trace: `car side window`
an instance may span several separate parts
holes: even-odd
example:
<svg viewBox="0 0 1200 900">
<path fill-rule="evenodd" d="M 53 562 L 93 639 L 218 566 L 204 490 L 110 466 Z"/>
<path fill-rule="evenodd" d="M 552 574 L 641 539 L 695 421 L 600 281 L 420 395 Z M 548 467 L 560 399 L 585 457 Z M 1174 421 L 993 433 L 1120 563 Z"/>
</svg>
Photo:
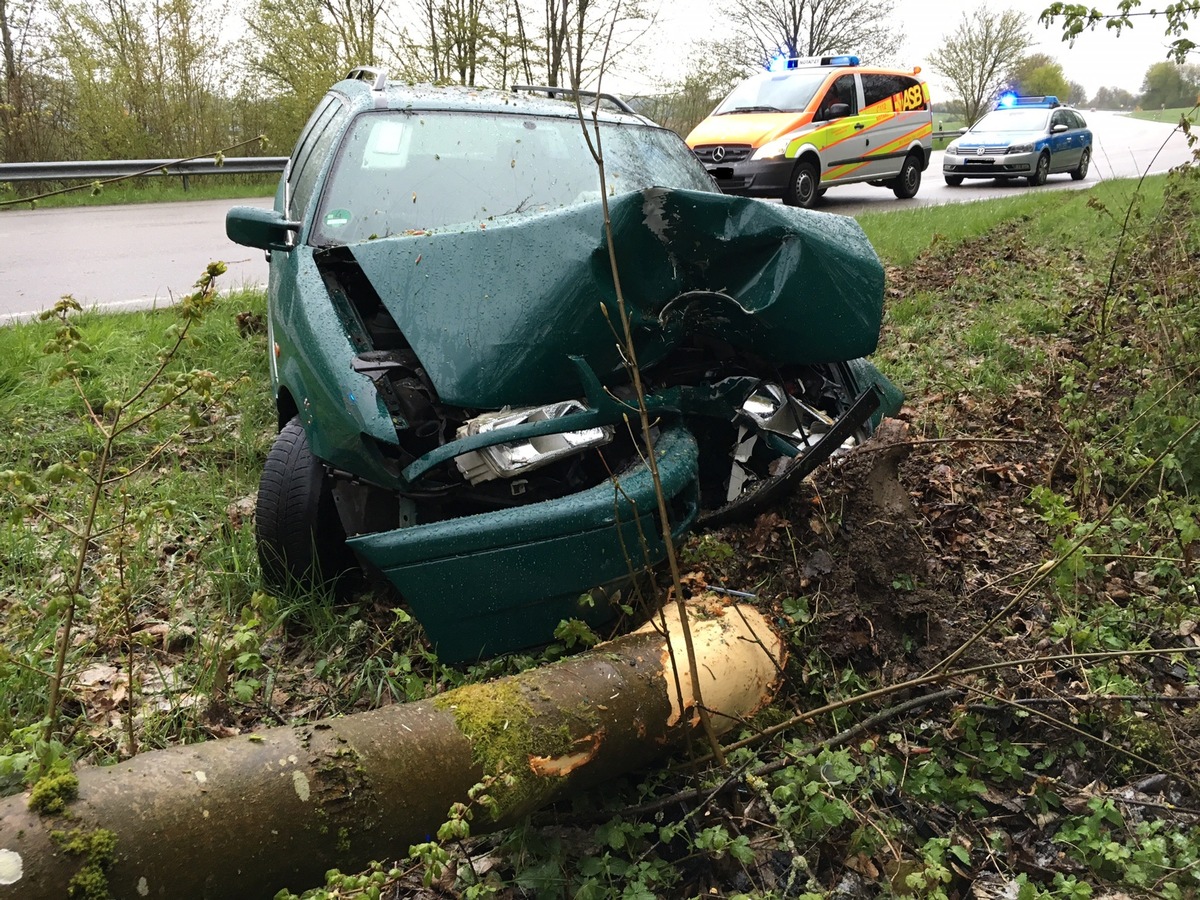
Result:
<svg viewBox="0 0 1200 900">
<path fill-rule="evenodd" d="M 849 115 L 857 115 L 857 90 L 853 74 L 839 76 L 829 88 L 819 105 L 816 118 L 820 120 L 826 120 L 830 118 L 830 109 L 835 104 L 846 104 L 850 109 Z"/>
<path fill-rule="evenodd" d="M 1070 115 L 1074 121 L 1074 127 L 1079 128 L 1087 128 L 1086 122 L 1082 116 L 1078 111 L 1071 111 Z"/>
<path fill-rule="evenodd" d="M 1059 125 L 1064 125 L 1069 128 L 1074 127 L 1072 123 L 1068 119 L 1066 112 L 1062 110 L 1056 110 L 1052 116 L 1050 125 L 1051 129 Z"/>
<path fill-rule="evenodd" d="M 342 102 L 337 97 L 329 97 L 314 113 L 305 129 L 294 153 L 288 179 L 288 217 L 295 221 L 301 220 L 311 200 L 316 179 L 346 116 Z"/>
</svg>

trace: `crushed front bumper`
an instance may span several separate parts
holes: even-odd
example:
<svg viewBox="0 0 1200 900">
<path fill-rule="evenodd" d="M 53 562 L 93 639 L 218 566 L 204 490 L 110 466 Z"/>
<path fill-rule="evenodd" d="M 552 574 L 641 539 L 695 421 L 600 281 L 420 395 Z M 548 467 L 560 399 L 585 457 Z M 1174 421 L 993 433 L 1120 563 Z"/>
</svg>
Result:
<svg viewBox="0 0 1200 900">
<path fill-rule="evenodd" d="M 596 595 L 591 604 L 581 598 L 598 588 L 612 589 L 666 557 L 650 468 L 641 463 L 611 481 L 557 500 L 349 538 L 348 543 L 363 560 L 384 573 L 411 607 L 443 662 L 466 662 L 551 641 L 557 624 L 563 619 L 577 618 L 597 624 L 613 615 L 612 605 Z M 698 448 L 688 430 L 678 427 L 663 431 L 654 448 L 674 534 L 680 536 L 691 526 L 698 512 Z"/>
</svg>

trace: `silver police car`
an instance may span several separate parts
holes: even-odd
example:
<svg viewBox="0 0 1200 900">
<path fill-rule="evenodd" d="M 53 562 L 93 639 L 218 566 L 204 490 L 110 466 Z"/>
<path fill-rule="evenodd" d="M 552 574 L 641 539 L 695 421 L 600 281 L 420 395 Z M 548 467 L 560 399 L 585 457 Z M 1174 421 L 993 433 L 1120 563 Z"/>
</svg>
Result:
<svg viewBox="0 0 1200 900">
<path fill-rule="evenodd" d="M 1063 106 L 1055 96 L 1019 97 L 1010 94 L 1002 97 L 996 107 L 948 145 L 943 156 L 943 176 L 949 186 L 960 186 L 966 178 L 993 178 L 1002 181 L 1023 176 L 1030 186 L 1043 185 L 1050 174 L 1069 173 L 1073 180 L 1086 178 L 1092 153 L 1093 135 L 1079 111 Z"/>
</svg>

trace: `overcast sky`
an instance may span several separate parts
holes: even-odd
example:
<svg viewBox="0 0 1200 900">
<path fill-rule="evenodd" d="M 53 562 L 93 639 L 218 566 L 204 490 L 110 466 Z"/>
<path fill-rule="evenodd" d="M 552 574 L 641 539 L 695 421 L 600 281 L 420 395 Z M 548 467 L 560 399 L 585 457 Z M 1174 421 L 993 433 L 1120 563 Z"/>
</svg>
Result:
<svg viewBox="0 0 1200 900">
<path fill-rule="evenodd" d="M 957 27 L 963 15 L 985 5 L 995 13 L 1010 8 L 1026 16 L 1034 43 L 1031 52 L 1045 52 L 1060 63 L 1068 80 L 1081 83 L 1092 96 L 1101 86 L 1115 87 L 1139 93 L 1147 67 L 1166 58 L 1168 42 L 1161 18 L 1138 17 L 1133 28 L 1117 37 L 1103 27 L 1083 33 L 1071 48 L 1061 40 L 1061 26 L 1043 27 L 1036 20 L 1050 0 L 898 0 L 894 1 L 896 23 L 907 35 L 901 65 L 922 67 L 934 90 L 935 102 L 942 92 L 938 77 L 930 71 L 929 56 Z M 699 38 L 719 38 L 729 36 L 730 25 L 715 4 L 700 0 L 648 0 L 647 6 L 659 5 L 659 22 L 651 36 L 650 59 L 661 57 L 664 68 L 683 58 L 689 42 Z M 623 73 L 607 82 L 613 90 L 634 93 L 651 88 L 646 79 Z M 1116 7 L 1116 0 L 1093 0 L 1089 4 L 1106 12 Z M 1149 9 L 1155 4 L 1147 1 L 1142 7 Z"/>
</svg>

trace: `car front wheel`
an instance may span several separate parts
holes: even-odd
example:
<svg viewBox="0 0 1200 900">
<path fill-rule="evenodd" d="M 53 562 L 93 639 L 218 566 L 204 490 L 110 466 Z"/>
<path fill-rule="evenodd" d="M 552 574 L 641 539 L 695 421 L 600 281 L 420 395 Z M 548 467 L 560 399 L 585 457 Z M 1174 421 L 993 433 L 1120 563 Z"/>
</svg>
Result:
<svg viewBox="0 0 1200 900">
<path fill-rule="evenodd" d="M 260 480 L 255 519 L 257 551 L 265 585 L 277 591 L 304 590 L 333 580 L 353 565 L 352 559 L 334 502 L 325 467 L 311 452 L 305 431 L 298 418 L 293 418 L 281 430 L 268 454 Z"/>
<path fill-rule="evenodd" d="M 957 175 L 945 175 L 944 177 L 945 183 L 949 186 L 953 187 L 962 186 L 965 177 Z"/>
<path fill-rule="evenodd" d="M 809 161 L 802 159 L 797 162 L 793 170 L 789 184 L 783 198 L 784 202 L 788 205 L 804 208 L 811 208 L 820 193 L 819 174 L 815 165 Z"/>
<path fill-rule="evenodd" d="M 1071 178 L 1076 181 L 1083 180 L 1086 176 L 1089 169 L 1091 152 L 1090 148 L 1085 148 L 1081 156 L 1078 166 L 1070 172 Z"/>
<path fill-rule="evenodd" d="M 1049 153 L 1043 153 L 1038 160 L 1033 174 L 1027 177 L 1028 186 L 1040 186 L 1045 184 L 1047 180 L 1051 163 L 1051 159 Z"/>
<path fill-rule="evenodd" d="M 921 183 L 922 172 L 920 158 L 915 154 L 910 154 L 906 157 L 900 172 L 892 186 L 895 196 L 900 199 L 910 199 L 916 196 Z"/>
</svg>

